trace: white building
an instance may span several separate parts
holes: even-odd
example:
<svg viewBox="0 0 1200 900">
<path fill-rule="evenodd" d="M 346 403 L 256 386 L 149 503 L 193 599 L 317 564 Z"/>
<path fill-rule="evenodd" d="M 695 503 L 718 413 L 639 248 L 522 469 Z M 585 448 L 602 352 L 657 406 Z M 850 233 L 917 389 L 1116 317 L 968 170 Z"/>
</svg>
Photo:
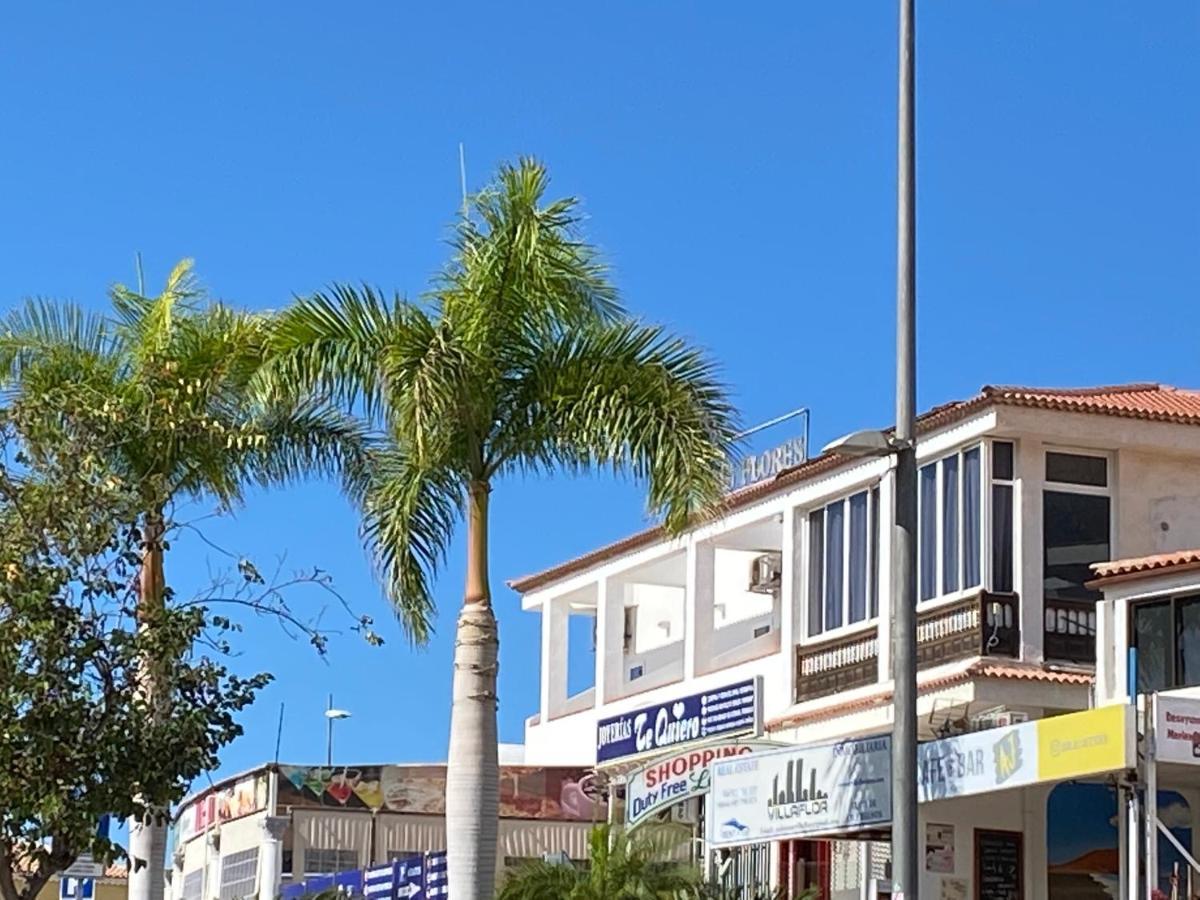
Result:
<svg viewBox="0 0 1200 900">
<path fill-rule="evenodd" d="M 1095 584 L 1092 565 L 1200 547 L 1200 392 L 1142 384 L 1076 390 L 988 387 L 972 399 L 942 405 L 919 418 L 919 718 L 924 741 L 962 733 L 989 724 L 1035 720 L 1125 700 L 1125 651 L 1175 615 L 1184 642 L 1195 628 L 1195 645 L 1142 651 L 1143 683 L 1155 689 L 1200 682 L 1200 606 L 1146 600 L 1200 587 L 1200 555 L 1161 583 L 1143 584 L 1114 574 Z M 526 755 L 530 764 L 597 764 L 597 725 L 604 719 L 751 679 L 761 679 L 766 738 L 804 745 L 890 731 L 890 548 L 888 539 L 894 493 L 892 461 L 825 454 L 730 494 L 725 515 L 674 539 L 653 528 L 512 584 L 525 608 L 543 616 L 540 710 L 526 722 Z M 943 799 L 922 807 L 923 837 L 951 844 L 924 887 L 936 897 L 979 888 L 975 840 L 990 840 L 983 829 L 1024 835 L 1019 849 L 1023 897 L 1048 897 L 1048 883 L 1103 882 L 1108 858 L 1064 860 L 1056 818 L 1055 778 L 981 798 Z M 791 882 L 820 881 L 835 898 L 865 895 L 871 876 L 881 876 L 887 845 L 839 840 L 777 843 L 771 852 L 775 879 Z M 568 692 L 568 635 L 577 616 L 595 621 L 594 680 L 584 689 Z"/>
</svg>

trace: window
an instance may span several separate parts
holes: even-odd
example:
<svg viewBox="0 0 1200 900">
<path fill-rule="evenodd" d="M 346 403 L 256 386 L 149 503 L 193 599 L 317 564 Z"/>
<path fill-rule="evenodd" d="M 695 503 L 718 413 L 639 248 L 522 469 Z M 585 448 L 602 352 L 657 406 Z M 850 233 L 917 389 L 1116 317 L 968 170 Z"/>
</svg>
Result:
<svg viewBox="0 0 1200 900">
<path fill-rule="evenodd" d="M 1200 685 L 1200 596 L 1193 596 L 1169 598 L 1133 605 L 1131 613 L 1133 645 L 1137 650 L 1137 689 L 1143 693 Z"/>
<path fill-rule="evenodd" d="M 919 474 L 918 508 L 919 514 L 919 598 L 925 600 L 981 585 L 982 508 L 981 504 L 982 448 L 977 445 L 920 467 Z"/>
<path fill-rule="evenodd" d="M 1014 470 L 1013 457 L 1014 447 L 1011 442 L 996 441 L 991 444 L 992 455 L 991 566 L 991 586 L 994 591 L 1004 593 L 1013 591 L 1014 579 L 1014 558 L 1013 551 L 1014 529 Z M 965 455 L 968 468 L 979 465 L 977 452 L 973 463 L 971 456 L 975 451 L 968 451 Z M 977 572 L 974 584 L 979 581 Z"/>
<path fill-rule="evenodd" d="M 203 889 L 203 868 L 191 871 L 185 874 L 183 878 L 181 900 L 201 900 Z"/>
<path fill-rule="evenodd" d="M 220 900 L 236 900 L 254 895 L 257 891 L 257 877 L 258 848 L 234 852 L 221 857 L 221 883 L 219 895 Z"/>
<path fill-rule="evenodd" d="M 812 636 L 874 618 L 878 613 L 878 576 L 879 492 L 872 488 L 834 502 L 809 514 L 808 634 Z"/>
<path fill-rule="evenodd" d="M 1047 600 L 1094 601 L 1099 600 L 1099 593 L 1085 586 L 1092 576 L 1091 564 L 1111 559 L 1110 524 L 1111 502 L 1107 492 L 1107 458 L 1057 452 L 1047 452 L 1046 457 L 1047 486 L 1043 498 L 1044 596 Z"/>
<path fill-rule="evenodd" d="M 359 855 L 357 850 L 329 849 L 319 849 L 309 848 L 304 852 L 305 874 L 327 874 L 353 870 L 359 867 Z"/>
</svg>

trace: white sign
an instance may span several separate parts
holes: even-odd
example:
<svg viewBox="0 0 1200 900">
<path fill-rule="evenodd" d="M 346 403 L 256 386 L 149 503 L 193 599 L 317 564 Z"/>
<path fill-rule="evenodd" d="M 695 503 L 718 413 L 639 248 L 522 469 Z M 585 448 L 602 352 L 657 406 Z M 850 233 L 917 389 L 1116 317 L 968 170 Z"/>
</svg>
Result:
<svg viewBox="0 0 1200 900">
<path fill-rule="evenodd" d="M 970 733 L 923 744 L 918 747 L 918 794 L 921 802 L 975 794 L 1034 783 L 1038 780 L 1038 739 L 1036 721 L 1006 727 Z"/>
<path fill-rule="evenodd" d="M 747 754 L 759 750 L 780 747 L 777 743 L 752 741 L 703 747 L 656 759 L 627 776 L 625 788 L 626 824 L 631 827 L 638 824 L 664 809 L 690 798 L 707 794 L 710 783 L 709 766 L 716 761 Z"/>
<path fill-rule="evenodd" d="M 887 735 L 832 744 L 762 752 L 718 762 L 712 766 L 712 781 L 708 803 L 708 838 L 711 845 L 720 846 L 753 843 L 797 836 L 833 834 L 891 821 L 891 738 Z"/>
<path fill-rule="evenodd" d="M 1155 743 L 1156 757 L 1158 761 L 1200 765 L 1200 701 L 1159 695 L 1155 697 Z"/>
</svg>

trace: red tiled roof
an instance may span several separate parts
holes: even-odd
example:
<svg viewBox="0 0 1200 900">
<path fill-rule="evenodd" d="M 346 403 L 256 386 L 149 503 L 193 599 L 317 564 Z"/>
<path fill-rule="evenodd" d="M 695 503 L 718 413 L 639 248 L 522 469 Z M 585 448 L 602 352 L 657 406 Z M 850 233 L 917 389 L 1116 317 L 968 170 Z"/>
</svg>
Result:
<svg viewBox="0 0 1200 900">
<path fill-rule="evenodd" d="M 917 419 L 917 432 L 924 433 L 943 427 L 988 407 L 998 405 L 1094 414 L 1200 426 L 1200 390 L 1182 389 L 1155 383 L 1133 383 L 1085 388 L 1047 388 L 985 385 L 973 399 L 955 401 L 933 408 Z M 655 526 L 537 573 L 511 580 L 508 585 L 519 593 L 526 593 L 663 539 L 666 535 L 661 527 Z M 851 459 L 838 454 L 826 453 L 768 479 L 730 493 L 725 499 L 722 511 L 727 512 L 746 507 L 759 500 L 836 468 Z"/>
<path fill-rule="evenodd" d="M 1094 674 L 1084 671 L 1048 669 L 1041 666 L 1016 663 L 999 663 L 992 660 L 981 659 L 961 670 L 919 681 L 917 693 L 925 693 L 977 679 L 1010 679 L 1066 685 L 1088 686 L 1094 682 Z M 825 719 L 836 718 L 892 703 L 893 690 L 887 689 L 844 703 L 800 712 L 765 722 L 765 730 L 769 732 Z"/>
<path fill-rule="evenodd" d="M 1200 568 L 1200 549 L 1192 549 L 1099 563 L 1091 565 L 1096 577 L 1090 584 L 1100 585 L 1159 573 L 1163 570 L 1175 571 Z"/>
</svg>

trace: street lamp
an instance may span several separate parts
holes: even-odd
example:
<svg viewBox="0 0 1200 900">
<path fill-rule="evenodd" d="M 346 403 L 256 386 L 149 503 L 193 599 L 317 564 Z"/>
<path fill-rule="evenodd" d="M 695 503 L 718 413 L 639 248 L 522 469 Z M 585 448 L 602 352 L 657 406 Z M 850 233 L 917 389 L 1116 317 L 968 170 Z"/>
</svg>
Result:
<svg viewBox="0 0 1200 900">
<path fill-rule="evenodd" d="M 333 707 L 333 696 L 331 693 L 328 698 L 328 705 L 324 714 L 327 720 L 327 767 L 332 767 L 333 728 L 333 724 L 335 720 L 345 719 L 350 717 L 351 713 L 346 710 Z"/>
<path fill-rule="evenodd" d="M 854 457 L 896 455 L 894 516 L 892 526 L 892 641 L 893 645 L 892 860 L 893 900 L 916 900 L 918 893 L 917 725 L 916 550 L 918 487 L 915 448 L 916 355 L 915 326 L 916 291 L 915 270 L 915 87 L 914 0 L 899 0 L 898 105 L 897 166 L 896 424 L 894 432 L 860 431 L 836 440 L 825 449 Z"/>
</svg>

